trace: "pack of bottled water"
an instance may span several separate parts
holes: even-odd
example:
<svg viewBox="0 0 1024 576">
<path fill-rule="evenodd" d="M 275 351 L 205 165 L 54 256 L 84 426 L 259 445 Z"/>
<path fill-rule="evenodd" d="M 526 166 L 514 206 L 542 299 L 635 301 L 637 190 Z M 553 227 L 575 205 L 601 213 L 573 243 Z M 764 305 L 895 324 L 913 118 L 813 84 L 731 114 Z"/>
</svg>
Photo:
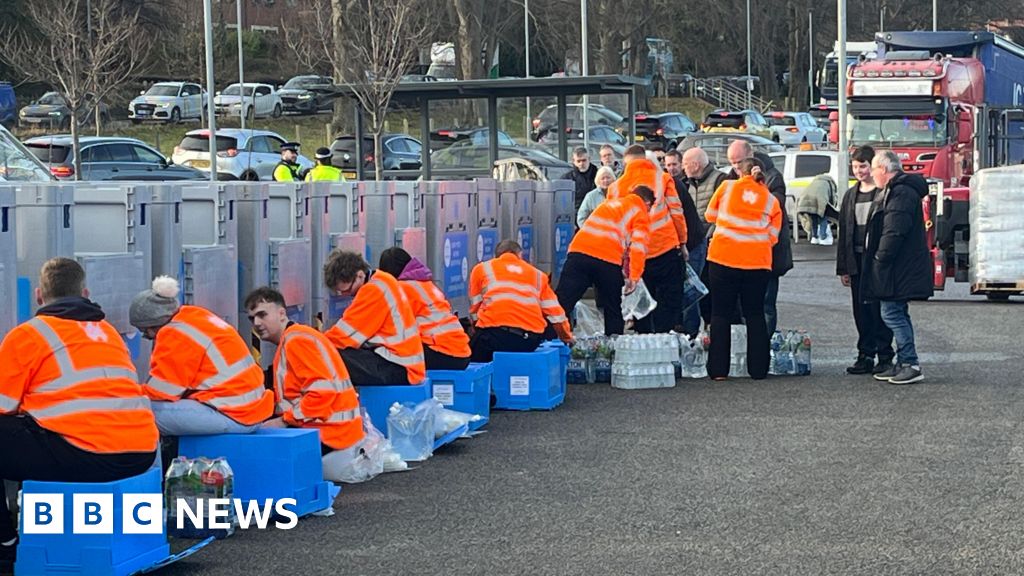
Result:
<svg viewBox="0 0 1024 576">
<path fill-rule="evenodd" d="M 211 535 L 221 540 L 234 534 L 236 521 L 234 507 L 229 508 L 226 520 L 230 528 L 209 528 L 211 510 L 208 505 L 211 499 L 231 499 L 233 495 L 233 472 L 226 459 L 222 457 L 212 459 L 204 458 L 190 459 L 180 456 L 173 459 L 165 475 L 165 508 L 168 535 L 179 538 L 205 539 Z M 179 509 L 180 503 L 206 517 L 202 524 L 205 528 L 196 527 L 186 512 Z M 201 508 L 197 505 L 197 501 L 204 501 L 207 505 Z M 179 515 L 183 518 L 181 528 L 177 527 Z"/>
<path fill-rule="evenodd" d="M 676 386 L 674 363 L 680 361 L 680 351 L 678 337 L 672 334 L 620 335 L 615 341 L 615 355 L 611 373 L 611 385 L 616 388 L 627 389 L 663 388 Z"/>
<path fill-rule="evenodd" d="M 692 338 L 685 334 L 677 334 L 680 348 L 680 378 L 707 378 L 707 355 L 710 344 L 710 338 L 706 332 L 702 331 Z"/>
<path fill-rule="evenodd" d="M 1015 165 L 979 170 L 970 180 L 970 257 L 969 280 L 972 285 L 1001 284 L 1017 285 L 1024 282 L 1024 195 L 1020 194 L 1024 186 L 1024 165 Z"/>
<path fill-rule="evenodd" d="M 770 343 L 771 356 L 769 373 L 775 375 L 809 375 L 811 371 L 811 355 L 812 341 L 808 332 L 804 330 L 789 330 L 785 332 L 777 330 L 772 336 Z"/>
<path fill-rule="evenodd" d="M 732 325 L 730 337 L 731 338 L 730 353 L 730 368 L 728 376 L 732 378 L 740 378 L 749 376 L 747 368 L 747 329 L 745 325 Z"/>
<path fill-rule="evenodd" d="M 614 354 L 614 344 L 612 338 L 601 335 L 578 338 L 571 350 L 570 358 L 567 368 L 567 382 L 579 384 L 590 383 L 610 383 L 612 361 Z"/>
</svg>

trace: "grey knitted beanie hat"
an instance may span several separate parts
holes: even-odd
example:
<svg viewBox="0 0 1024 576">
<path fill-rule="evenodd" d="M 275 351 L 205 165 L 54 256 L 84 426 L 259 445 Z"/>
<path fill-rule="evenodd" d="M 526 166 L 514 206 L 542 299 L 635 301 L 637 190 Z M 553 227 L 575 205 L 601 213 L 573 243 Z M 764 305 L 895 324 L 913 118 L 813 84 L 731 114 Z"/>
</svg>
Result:
<svg viewBox="0 0 1024 576">
<path fill-rule="evenodd" d="M 132 301 L 129 312 L 130 324 L 139 329 L 160 327 L 169 322 L 180 307 L 178 296 L 180 289 L 177 280 L 168 276 L 158 276 L 153 281 L 151 289 L 140 292 Z"/>
</svg>

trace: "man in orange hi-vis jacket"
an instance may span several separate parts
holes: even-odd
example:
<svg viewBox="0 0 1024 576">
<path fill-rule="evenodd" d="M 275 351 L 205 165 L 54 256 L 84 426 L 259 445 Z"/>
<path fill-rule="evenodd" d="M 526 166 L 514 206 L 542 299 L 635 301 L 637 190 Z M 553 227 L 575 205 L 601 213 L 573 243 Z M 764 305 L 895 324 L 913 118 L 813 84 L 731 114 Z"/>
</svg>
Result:
<svg viewBox="0 0 1024 576">
<path fill-rule="evenodd" d="M 649 187 L 641 185 L 634 188 L 623 197 L 603 201 L 588 218 L 570 243 L 565 264 L 556 293 L 563 309 L 571 312 L 588 287 L 595 286 L 598 306 L 604 313 L 605 335 L 623 335 L 624 323 L 621 312 L 622 290 L 628 293 L 634 289 L 644 273 L 649 223 L 649 211 L 654 200 L 654 193 Z"/>
<path fill-rule="evenodd" d="M 636 330 L 643 333 L 662 333 L 670 331 L 677 323 L 682 306 L 684 273 L 684 263 L 687 256 L 686 248 L 687 232 L 682 206 L 672 178 L 656 161 L 648 159 L 643 146 L 633 145 L 628 148 L 624 156 L 625 169 L 621 177 L 609 188 L 608 198 L 618 198 L 641 184 L 655 191 L 655 199 L 649 213 L 650 225 L 646 264 L 643 276 L 644 283 L 658 304 L 654 312 L 637 322 Z"/>
<path fill-rule="evenodd" d="M 279 291 L 263 286 L 250 293 L 243 304 L 259 337 L 277 346 L 273 367 L 274 394 L 280 418 L 268 422 L 265 426 L 274 427 L 283 425 L 299 428 L 310 428 L 319 430 L 323 453 L 351 449 L 359 444 L 365 436 L 357 394 L 342 359 L 330 341 L 314 328 L 289 321 L 284 298 Z"/>
<path fill-rule="evenodd" d="M 326 286 L 340 296 L 352 296 L 353 300 L 337 323 L 326 334 L 340 353 L 356 386 L 419 384 L 426 378 L 424 354 L 415 315 L 396 278 L 380 270 L 372 271 L 361 255 L 336 249 L 328 257 L 324 267 L 324 278 Z"/>
<path fill-rule="evenodd" d="M 471 272 L 469 290 L 471 319 L 475 322 L 475 331 L 471 343 L 473 362 L 491 362 L 494 352 L 533 352 L 544 340 L 556 337 L 569 344 L 573 342 L 569 321 L 550 286 L 546 275 L 522 259 L 522 247 L 514 241 L 504 240 L 497 245 L 494 258 L 476 265 Z"/>
<path fill-rule="evenodd" d="M 10 331 L 0 344 L 0 571 L 10 571 L 15 558 L 17 531 L 8 509 L 4 480 L 30 480 L 72 482 L 109 482 L 141 474 L 155 462 L 158 433 L 148 400 L 143 393 L 127 347 L 100 307 L 88 299 L 84 270 L 75 260 L 54 257 L 43 265 L 35 297 L 40 307 L 33 318 Z"/>
</svg>

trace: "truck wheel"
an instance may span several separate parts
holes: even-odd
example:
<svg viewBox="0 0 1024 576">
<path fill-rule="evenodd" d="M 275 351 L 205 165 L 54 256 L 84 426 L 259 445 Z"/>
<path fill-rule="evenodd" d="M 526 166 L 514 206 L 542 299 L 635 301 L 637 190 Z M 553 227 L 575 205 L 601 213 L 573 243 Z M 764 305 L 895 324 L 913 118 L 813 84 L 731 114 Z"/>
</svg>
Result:
<svg viewBox="0 0 1024 576">
<path fill-rule="evenodd" d="M 990 301 L 994 301 L 1003 302 L 1008 301 L 1011 294 L 1010 292 L 986 292 L 986 298 Z"/>
</svg>

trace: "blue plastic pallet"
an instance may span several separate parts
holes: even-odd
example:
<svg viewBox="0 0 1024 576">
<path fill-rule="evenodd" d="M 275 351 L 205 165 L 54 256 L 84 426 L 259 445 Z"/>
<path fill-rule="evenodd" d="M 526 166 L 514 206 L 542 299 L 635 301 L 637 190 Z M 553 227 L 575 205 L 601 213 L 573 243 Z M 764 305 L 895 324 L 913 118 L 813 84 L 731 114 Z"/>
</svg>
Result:
<svg viewBox="0 0 1024 576">
<path fill-rule="evenodd" d="M 416 405 L 430 398 L 432 394 L 431 382 L 428 377 L 423 383 L 415 385 L 375 386 L 356 386 L 360 405 L 365 410 L 375 427 L 387 437 L 387 416 L 392 405 L 396 402 Z"/>
<path fill-rule="evenodd" d="M 549 348 L 557 350 L 559 354 L 561 386 L 562 390 L 566 391 L 566 385 L 568 380 L 567 375 L 569 365 L 571 358 L 571 348 L 564 343 L 558 340 L 544 341 L 539 348 Z"/>
<path fill-rule="evenodd" d="M 494 374 L 492 384 L 496 399 L 495 408 L 507 410 L 550 410 L 563 403 L 565 394 L 564 374 L 559 350 L 549 347 L 540 347 L 536 351 L 527 353 L 494 352 L 493 367 Z"/>
<path fill-rule="evenodd" d="M 433 396 L 440 401 L 446 408 L 465 413 L 479 415 L 482 419 L 469 423 L 469 430 L 476 431 L 489 422 L 491 387 L 493 375 L 493 363 L 471 363 L 467 369 L 462 371 L 446 370 L 429 370 L 428 374 L 433 387 Z"/>
<path fill-rule="evenodd" d="M 293 511 L 301 517 L 331 506 L 330 483 L 323 480 L 319 432 L 314 429 L 292 428 L 267 428 L 248 434 L 225 434 L 201 436 L 182 436 L 179 441 L 179 455 L 191 458 L 226 458 L 234 474 L 234 497 L 244 501 L 290 498 L 297 500 Z"/>
<path fill-rule="evenodd" d="M 75 483 L 24 481 L 22 489 L 22 497 L 35 494 L 59 494 L 63 496 L 63 526 L 60 534 L 25 534 L 24 519 L 33 510 L 23 510 L 15 571 L 18 576 L 82 574 L 89 576 L 126 576 L 166 561 L 171 555 L 161 518 L 156 521 L 161 523 L 161 532 L 157 534 L 125 534 L 123 522 L 123 494 L 161 494 L 161 476 L 159 468 L 152 468 L 143 474 L 118 481 L 101 483 Z M 73 534 L 74 511 L 73 498 L 75 494 L 113 495 L 113 510 L 105 513 L 112 513 L 112 534 Z"/>
<path fill-rule="evenodd" d="M 434 451 L 436 451 L 443 446 L 451 443 L 469 432 L 469 426 L 465 424 L 456 428 L 456 429 L 441 437 L 436 439 L 434 443 Z"/>
</svg>

